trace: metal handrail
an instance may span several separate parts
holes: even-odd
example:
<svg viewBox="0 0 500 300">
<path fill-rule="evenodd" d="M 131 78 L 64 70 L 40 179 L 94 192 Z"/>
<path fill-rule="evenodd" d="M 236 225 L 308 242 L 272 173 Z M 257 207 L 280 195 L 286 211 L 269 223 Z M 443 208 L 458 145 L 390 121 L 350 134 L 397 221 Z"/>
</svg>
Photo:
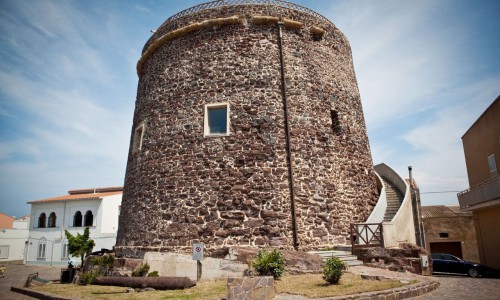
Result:
<svg viewBox="0 0 500 300">
<path fill-rule="evenodd" d="M 226 6 L 245 5 L 251 4 L 258 5 L 274 5 L 296 10 L 309 14 L 322 19 L 330 23 L 332 22 L 327 18 L 316 12 L 306 7 L 289 2 L 281 0 L 217 0 L 213 1 L 204 3 L 191 7 L 169 17 L 163 24 L 173 21 L 179 18 L 192 13 L 203 10 L 208 9 Z"/>
</svg>

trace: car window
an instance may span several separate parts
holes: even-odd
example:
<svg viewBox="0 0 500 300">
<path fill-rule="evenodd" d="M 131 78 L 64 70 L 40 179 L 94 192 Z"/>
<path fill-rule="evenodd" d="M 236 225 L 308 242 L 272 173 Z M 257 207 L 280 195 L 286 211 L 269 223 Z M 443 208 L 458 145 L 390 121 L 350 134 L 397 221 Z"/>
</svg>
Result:
<svg viewBox="0 0 500 300">
<path fill-rule="evenodd" d="M 459 261 L 459 259 L 451 255 L 447 254 L 442 254 L 443 258 L 443 259 L 451 261 Z"/>
<path fill-rule="evenodd" d="M 432 259 L 442 259 L 441 256 L 441 254 L 431 254 Z"/>
</svg>

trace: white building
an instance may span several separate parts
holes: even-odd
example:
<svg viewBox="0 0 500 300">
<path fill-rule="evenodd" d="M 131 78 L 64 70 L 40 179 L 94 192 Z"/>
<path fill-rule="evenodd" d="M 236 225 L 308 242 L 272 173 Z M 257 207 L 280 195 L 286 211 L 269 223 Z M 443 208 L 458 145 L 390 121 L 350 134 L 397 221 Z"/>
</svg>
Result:
<svg viewBox="0 0 500 300">
<path fill-rule="evenodd" d="M 103 248 L 111 250 L 115 244 L 118 225 L 118 220 L 123 191 L 123 187 L 109 187 L 92 189 L 70 190 L 68 195 L 28 202 L 31 206 L 31 219 L 29 230 L 28 244 L 25 258 L 26 264 L 66 265 L 69 257 L 65 233 L 67 229 L 72 235 L 83 234 L 86 225 L 90 227 L 90 238 L 96 242 L 93 251 L 97 251 Z M 80 257 L 74 257 L 75 262 L 80 264 Z"/>
<path fill-rule="evenodd" d="M 22 262 L 24 259 L 25 251 L 26 247 L 26 243 L 28 239 L 28 234 L 29 216 L 25 216 L 18 219 L 14 219 L 12 222 L 12 226 L 3 226 L 0 229 L 0 262 L 6 262 L 4 261 L 15 262 Z"/>
</svg>

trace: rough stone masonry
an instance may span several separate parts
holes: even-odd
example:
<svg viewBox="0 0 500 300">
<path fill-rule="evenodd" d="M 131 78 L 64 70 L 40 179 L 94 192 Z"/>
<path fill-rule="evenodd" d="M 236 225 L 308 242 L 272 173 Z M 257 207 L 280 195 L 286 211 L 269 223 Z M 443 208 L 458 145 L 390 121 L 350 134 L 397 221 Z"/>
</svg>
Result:
<svg viewBox="0 0 500 300">
<path fill-rule="evenodd" d="M 306 8 L 279 1 L 219 1 L 194 7 L 168 19 L 147 42 L 138 65 L 139 80 L 116 249 L 120 255 L 140 257 L 147 251 L 190 252 L 192 242 L 205 242 L 207 254 L 222 247 L 239 246 L 293 248 L 290 177 L 289 169 L 292 173 L 298 249 L 305 250 L 350 242 L 349 224 L 366 221 L 377 200 L 378 194 L 360 97 L 355 76 L 350 46 L 346 38 L 329 20 Z M 229 123 L 228 133 L 220 136 L 205 136 L 206 104 L 227 103 Z M 280 68 L 279 29 L 276 21 L 283 21 L 283 60 L 285 75 L 291 166 L 287 158 L 287 137 Z"/>
</svg>

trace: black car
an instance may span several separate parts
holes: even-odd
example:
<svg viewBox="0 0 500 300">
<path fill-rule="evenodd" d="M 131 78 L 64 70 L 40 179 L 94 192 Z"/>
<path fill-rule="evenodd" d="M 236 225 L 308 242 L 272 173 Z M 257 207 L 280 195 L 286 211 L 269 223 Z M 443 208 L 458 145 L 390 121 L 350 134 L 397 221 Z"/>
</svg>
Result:
<svg viewBox="0 0 500 300">
<path fill-rule="evenodd" d="M 461 259 L 449 254 L 435 253 L 431 254 L 433 267 L 433 273 L 464 274 L 468 275 L 472 277 L 485 276 L 489 276 L 494 275 L 494 270 L 488 268 L 479 264 L 462 260 Z"/>
</svg>

